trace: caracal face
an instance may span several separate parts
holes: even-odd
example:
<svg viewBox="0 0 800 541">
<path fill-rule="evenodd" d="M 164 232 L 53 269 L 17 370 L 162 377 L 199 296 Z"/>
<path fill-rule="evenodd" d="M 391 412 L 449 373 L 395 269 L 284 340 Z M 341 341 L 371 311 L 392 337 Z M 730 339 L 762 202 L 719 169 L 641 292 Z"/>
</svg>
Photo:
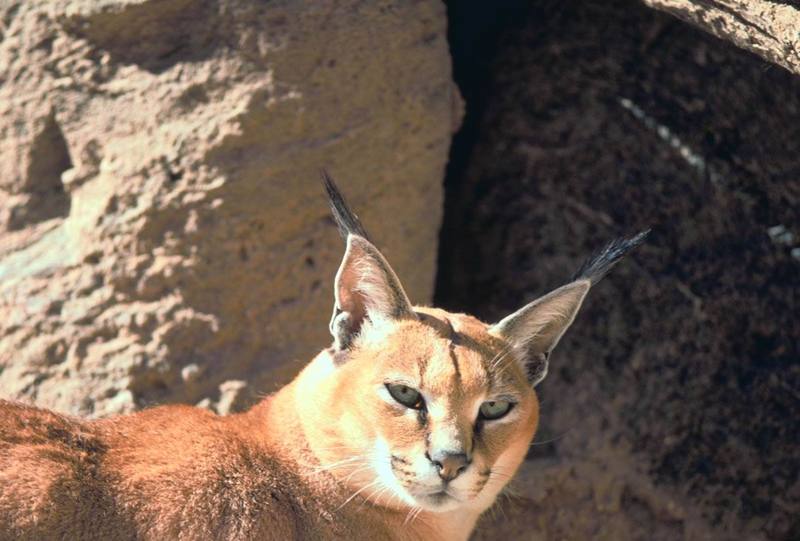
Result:
<svg viewBox="0 0 800 541">
<path fill-rule="evenodd" d="M 346 250 L 334 282 L 334 307 L 330 327 L 334 344 L 306 368 L 305 385 L 298 394 L 298 407 L 304 410 L 309 444 L 323 468 L 338 478 L 352 494 L 343 505 L 360 495 L 373 504 L 410 510 L 411 515 L 422 511 L 446 513 L 463 509 L 474 515 L 488 508 L 524 458 L 537 427 L 539 411 L 534 388 L 546 376 L 550 354 L 576 316 L 589 289 L 628 251 L 642 242 L 647 233 L 612 242 L 582 268 L 575 279 L 528 304 L 491 326 L 469 316 L 413 306 L 388 262 L 372 242 L 330 178 L 323 175 L 333 214 L 346 242 Z"/>
<path fill-rule="evenodd" d="M 338 470 L 352 488 L 366 487 L 363 492 L 388 505 L 398 504 L 440 513 L 465 506 L 479 512 L 489 507 L 524 458 L 538 422 L 538 403 L 530 383 L 506 342 L 490 334 L 488 326 L 469 316 L 452 314 L 434 309 L 416 308 L 418 319 L 385 324 L 383 329 L 369 325 L 353 346 L 348 361 L 331 374 L 335 394 L 352 402 L 332 417 L 338 418 L 337 432 L 343 435 L 340 452 L 328 454 L 331 464 L 361 456 Z"/>
</svg>

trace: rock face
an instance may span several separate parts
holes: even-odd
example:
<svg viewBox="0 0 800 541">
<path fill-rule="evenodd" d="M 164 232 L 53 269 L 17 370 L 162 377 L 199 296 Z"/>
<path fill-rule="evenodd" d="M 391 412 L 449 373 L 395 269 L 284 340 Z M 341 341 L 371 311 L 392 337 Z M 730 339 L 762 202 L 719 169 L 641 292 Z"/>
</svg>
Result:
<svg viewBox="0 0 800 541">
<path fill-rule="evenodd" d="M 444 6 L 438 1 L 357 2 L 344 0 L 274 3 L 241 0 L 61 1 L 4 2 L 0 14 L 0 397 L 29 400 L 64 412 L 100 416 L 166 401 L 203 402 L 236 408 L 285 382 L 297 369 L 328 342 L 332 277 L 343 252 L 317 180 L 323 165 L 338 179 L 417 303 L 431 300 L 442 194 L 440 184 L 452 131 L 459 121 L 458 96 L 451 81 Z"/>
<path fill-rule="evenodd" d="M 800 77 L 633 0 L 555 0 L 529 4 L 528 14 L 516 17 L 480 85 L 487 104 L 476 124 L 474 147 L 463 156 L 464 169 L 449 178 L 436 304 L 496 320 L 530 299 L 565 282 L 589 254 L 613 237 L 653 227 L 650 240 L 590 292 L 581 314 L 553 354 L 548 378 L 541 384 L 542 427 L 516 486 L 518 496 L 484 522 L 477 539 L 652 540 L 800 540 L 800 432 L 796 418 L 800 407 L 800 299 L 797 294 L 800 265 Z M 459 75 L 460 53 L 454 48 L 454 64 Z"/>
<path fill-rule="evenodd" d="M 782 66 L 796 74 L 800 73 L 800 4 L 795 0 L 719 0 L 711 2 L 707 0 L 642 0 L 649 6 L 666 11 L 721 38 L 758 54 L 764 58 Z"/>
</svg>

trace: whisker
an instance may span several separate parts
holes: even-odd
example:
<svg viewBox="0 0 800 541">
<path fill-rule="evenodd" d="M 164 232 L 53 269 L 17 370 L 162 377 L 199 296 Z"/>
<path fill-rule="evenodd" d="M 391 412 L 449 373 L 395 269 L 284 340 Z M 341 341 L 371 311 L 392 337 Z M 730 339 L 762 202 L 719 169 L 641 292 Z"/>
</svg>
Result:
<svg viewBox="0 0 800 541">
<path fill-rule="evenodd" d="M 512 349 L 510 346 L 506 346 L 499 351 L 497 355 L 490 361 L 489 366 L 492 371 L 496 370 L 500 364 L 504 361 L 507 356 L 511 353 Z"/>
<path fill-rule="evenodd" d="M 375 498 L 374 504 L 377 505 L 381 496 L 392 488 L 386 484 L 379 490 L 367 497 L 361 504 L 362 506 L 367 503 L 369 503 L 373 495 Z"/>
<path fill-rule="evenodd" d="M 403 501 L 399 494 L 396 491 L 392 490 L 391 493 L 391 498 L 388 503 L 386 504 L 391 503 L 396 499 L 400 502 L 402 503 Z"/>
<path fill-rule="evenodd" d="M 368 488 L 377 484 L 380 482 L 377 478 L 374 481 L 364 486 L 358 490 L 354 493 L 348 498 L 338 507 L 337 507 L 336 511 L 338 511 L 360 494 L 362 492 Z"/>
<path fill-rule="evenodd" d="M 513 474 L 498 467 L 490 469 L 487 480 L 487 484 L 490 480 L 494 480 L 498 479 L 506 482 L 513 477 Z"/>
<path fill-rule="evenodd" d="M 314 451 L 326 452 L 337 451 L 345 451 L 351 453 L 362 450 L 354 447 L 346 446 L 339 446 L 337 447 L 332 447 L 318 448 Z"/>
<path fill-rule="evenodd" d="M 349 482 L 350 479 L 356 474 L 363 471 L 368 470 L 372 467 L 369 463 L 365 465 L 356 469 L 349 474 L 344 480 L 345 483 Z"/>
<path fill-rule="evenodd" d="M 329 464 L 320 467 L 314 470 L 314 473 L 318 473 L 332 469 L 338 467 L 342 467 L 351 463 L 361 461 L 365 461 L 365 457 L 357 456 L 345 459 Z"/>
<path fill-rule="evenodd" d="M 503 364 L 510 354 L 512 353 L 513 349 L 509 347 L 504 349 L 501 353 L 503 354 L 499 356 L 495 360 L 491 365 L 490 370 L 495 373 L 495 377 L 503 376 L 508 369 L 512 366 L 512 363 L 507 363 Z"/>
<path fill-rule="evenodd" d="M 536 441 L 532 442 L 529 446 L 530 447 L 549 444 L 559 440 L 569 433 L 574 427 L 571 427 L 565 431 L 557 436 L 547 440 L 541 441 Z"/>
<path fill-rule="evenodd" d="M 504 506 L 502 504 L 498 506 L 499 513 L 500 512 L 502 515 L 504 520 L 508 519 L 507 518 L 507 516 L 505 512 Z M 509 502 L 511 501 L 507 494 L 504 494 Z"/>
<path fill-rule="evenodd" d="M 409 511 L 403 523 L 404 525 L 408 524 L 410 519 L 417 509 L 421 509 L 422 508 L 416 506 L 412 506 Z"/>
</svg>

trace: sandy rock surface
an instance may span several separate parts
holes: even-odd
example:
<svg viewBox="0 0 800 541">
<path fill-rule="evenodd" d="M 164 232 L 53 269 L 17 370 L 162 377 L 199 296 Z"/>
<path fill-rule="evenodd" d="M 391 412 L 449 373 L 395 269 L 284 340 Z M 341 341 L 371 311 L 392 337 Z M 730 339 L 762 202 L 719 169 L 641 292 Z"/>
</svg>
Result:
<svg viewBox="0 0 800 541">
<path fill-rule="evenodd" d="M 343 251 L 317 181 L 322 165 L 336 177 L 396 269 L 415 303 L 431 300 L 441 207 L 441 180 L 452 130 L 459 124 L 459 99 L 451 81 L 444 6 L 438 1 L 368 3 L 342 0 L 270 3 L 243 0 L 49 1 L 0 3 L 0 395 L 82 415 L 101 416 L 163 402 L 180 401 L 234 409 L 283 383 L 318 350 L 328 344 L 332 277 Z"/>
<path fill-rule="evenodd" d="M 795 0 L 718 0 L 709 2 L 708 0 L 642 0 L 649 6 L 666 11 L 689 23 L 694 25 L 738 46 L 756 53 L 768 60 L 784 67 L 794 73 L 800 73 L 800 4 Z"/>
</svg>

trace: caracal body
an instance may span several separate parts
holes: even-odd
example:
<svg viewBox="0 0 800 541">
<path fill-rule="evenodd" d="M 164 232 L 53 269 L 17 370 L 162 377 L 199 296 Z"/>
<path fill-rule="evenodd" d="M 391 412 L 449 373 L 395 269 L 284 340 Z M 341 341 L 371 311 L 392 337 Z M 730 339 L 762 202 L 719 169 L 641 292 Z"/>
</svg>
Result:
<svg viewBox="0 0 800 541">
<path fill-rule="evenodd" d="M 614 242 L 584 267 L 577 279 L 531 303 L 496 324 L 490 326 L 470 316 L 411 305 L 391 267 L 374 246 L 330 179 L 325 180 L 335 217 L 348 244 L 334 283 L 334 310 L 330 328 L 335 342 L 311 361 L 294 381 L 246 412 L 224 417 L 190 406 L 165 406 L 107 419 L 87 421 L 12 402 L 0 401 L 0 539 L 289 540 L 321 539 L 467 540 L 482 512 L 491 506 L 523 460 L 537 428 L 539 409 L 533 387 L 546 376 L 549 354 L 572 321 L 589 289 L 620 257 L 644 237 Z"/>
</svg>

